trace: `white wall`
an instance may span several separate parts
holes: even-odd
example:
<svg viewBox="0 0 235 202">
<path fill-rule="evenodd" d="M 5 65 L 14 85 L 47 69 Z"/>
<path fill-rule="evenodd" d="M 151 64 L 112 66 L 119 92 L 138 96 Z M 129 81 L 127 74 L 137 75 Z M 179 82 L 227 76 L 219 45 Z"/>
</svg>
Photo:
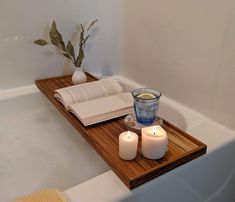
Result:
<svg viewBox="0 0 235 202">
<path fill-rule="evenodd" d="M 60 0 L 54 1 L 40 0 L 22 0 L 18 1 L 12 0 L 2 0 L 0 3 L 0 90 L 34 83 L 34 79 L 49 77 L 56 75 L 61 75 L 65 73 L 71 72 L 72 66 L 61 56 L 57 54 L 55 49 L 48 46 L 43 48 L 33 44 L 33 40 L 43 37 L 54 18 L 55 19 L 61 32 L 65 35 L 66 41 L 70 39 L 73 33 L 77 31 L 77 26 L 81 23 L 87 23 L 94 19 L 98 19 L 97 27 L 93 31 L 92 37 L 87 47 L 85 64 L 88 70 L 94 72 L 104 72 L 109 73 L 118 66 L 118 43 L 117 36 L 119 23 L 118 18 L 117 0 L 101 0 L 97 1 L 89 0 Z"/>
<path fill-rule="evenodd" d="M 231 127 L 235 128 L 235 94 L 233 88 L 235 85 L 235 17 L 234 13 L 235 7 L 235 2 L 231 0 L 209 0 L 205 1 L 187 0 L 180 0 L 176 1 L 172 0 L 123 0 L 122 5 L 123 11 L 122 16 L 123 24 L 122 62 L 120 74 L 130 78 L 144 85 L 161 90 L 166 95 Z"/>
</svg>

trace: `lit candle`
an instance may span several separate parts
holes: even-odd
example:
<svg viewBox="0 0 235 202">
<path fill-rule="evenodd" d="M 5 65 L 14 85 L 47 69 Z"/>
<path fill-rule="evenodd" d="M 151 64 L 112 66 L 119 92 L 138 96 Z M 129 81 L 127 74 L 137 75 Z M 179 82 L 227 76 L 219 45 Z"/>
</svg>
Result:
<svg viewBox="0 0 235 202">
<path fill-rule="evenodd" d="M 127 160 L 131 160 L 135 158 L 137 154 L 138 139 L 138 135 L 136 133 L 128 131 L 124 132 L 119 135 L 119 155 L 122 159 Z"/>
<path fill-rule="evenodd" d="M 161 126 L 157 125 L 158 126 L 153 126 L 142 128 L 141 133 L 142 131 L 142 153 L 146 158 L 153 159 L 159 159 L 163 157 L 167 151 L 168 149 L 167 144 L 168 146 L 168 138 L 166 132 Z"/>
</svg>

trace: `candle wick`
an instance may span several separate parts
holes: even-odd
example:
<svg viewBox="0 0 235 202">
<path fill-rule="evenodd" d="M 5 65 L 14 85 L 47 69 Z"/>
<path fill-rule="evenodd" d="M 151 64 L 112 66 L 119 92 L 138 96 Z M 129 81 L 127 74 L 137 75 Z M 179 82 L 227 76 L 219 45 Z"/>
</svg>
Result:
<svg viewBox="0 0 235 202">
<path fill-rule="evenodd" d="M 157 127 L 155 126 L 153 130 L 153 135 L 156 136 L 157 134 Z"/>
<path fill-rule="evenodd" d="M 130 131 L 128 131 L 128 136 L 127 134 L 129 140 L 131 137 Z"/>
</svg>

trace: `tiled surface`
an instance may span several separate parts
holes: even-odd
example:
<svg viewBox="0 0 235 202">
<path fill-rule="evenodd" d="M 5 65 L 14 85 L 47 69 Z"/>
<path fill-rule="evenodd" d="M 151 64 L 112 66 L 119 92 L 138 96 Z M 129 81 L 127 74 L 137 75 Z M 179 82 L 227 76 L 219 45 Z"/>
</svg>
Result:
<svg viewBox="0 0 235 202">
<path fill-rule="evenodd" d="M 19 97 L 0 102 L 0 192 L 0 196 L 1 202 L 7 202 L 16 197 L 47 188 L 56 188 L 64 190 L 96 176 L 110 169 L 106 164 L 87 143 L 57 111 L 50 104 L 40 93 L 35 93 Z"/>
</svg>

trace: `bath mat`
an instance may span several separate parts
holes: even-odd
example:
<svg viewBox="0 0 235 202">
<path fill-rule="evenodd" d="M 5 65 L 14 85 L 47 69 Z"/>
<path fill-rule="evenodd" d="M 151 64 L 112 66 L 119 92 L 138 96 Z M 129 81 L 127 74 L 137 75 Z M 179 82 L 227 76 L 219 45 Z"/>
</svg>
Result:
<svg viewBox="0 0 235 202">
<path fill-rule="evenodd" d="M 55 189 L 48 189 L 43 191 L 37 192 L 36 192 L 27 196 L 23 197 L 20 198 L 15 200 L 15 202 L 66 202 L 65 198 L 64 197 L 60 191 Z"/>
</svg>

